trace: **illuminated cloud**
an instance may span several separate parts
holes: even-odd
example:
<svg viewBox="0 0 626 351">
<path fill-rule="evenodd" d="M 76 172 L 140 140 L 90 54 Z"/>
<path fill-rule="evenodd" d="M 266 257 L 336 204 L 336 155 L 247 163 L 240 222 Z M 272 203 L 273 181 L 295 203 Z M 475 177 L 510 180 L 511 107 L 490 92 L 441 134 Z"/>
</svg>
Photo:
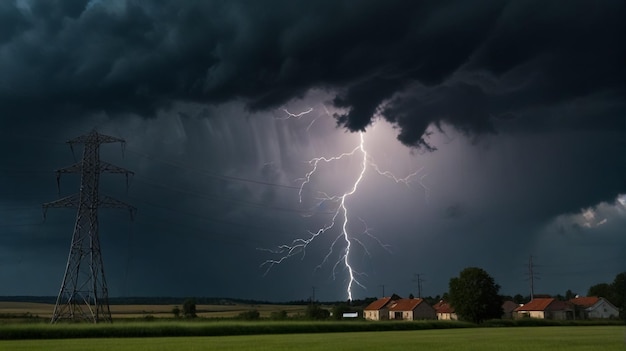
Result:
<svg viewBox="0 0 626 351">
<path fill-rule="evenodd" d="M 363 129 L 369 153 L 381 169 L 405 176 L 422 168 L 423 185 L 408 190 L 383 177 L 365 176 L 350 208 L 386 246 L 374 245 L 354 258 L 369 276 L 360 278 L 369 289 L 358 294 L 373 295 L 378 284 L 408 296 L 415 271 L 426 274 L 426 294 L 443 294 L 449 279 L 466 266 L 479 265 L 494 275 L 504 292 L 525 293 L 524 264 L 530 254 L 587 267 L 593 272 L 572 271 L 569 277 L 556 268 L 541 282 L 549 292 L 563 293 L 571 280 L 580 294 L 591 284 L 610 280 L 623 268 L 626 189 L 624 154 L 626 102 L 625 4 L 620 1 L 589 2 L 501 1 L 273 1 L 273 6 L 253 1 L 0 1 L 0 137 L 3 164 L 0 168 L 0 294 L 56 294 L 75 212 L 54 213 L 42 224 L 40 205 L 57 197 L 53 170 L 75 162 L 64 141 L 94 129 L 128 140 L 124 159 L 117 150 L 102 149 L 103 158 L 136 172 L 126 199 L 140 209 L 133 225 L 103 214 L 103 254 L 113 295 L 136 294 L 237 296 L 283 300 L 306 298 L 314 285 L 321 299 L 344 298 L 345 286 L 330 281 L 328 271 L 304 274 L 302 267 L 315 267 L 327 252 L 328 242 L 309 248 L 301 264 L 284 265 L 265 276 L 258 265 L 268 257 L 255 249 L 290 241 L 298 234 L 323 225 L 332 206 L 319 205 L 317 190 L 337 194 L 349 189 L 351 172 L 359 170 L 358 160 L 325 169 L 302 190 L 302 203 L 298 202 L 299 179 L 310 170 L 304 160 L 353 150 Z M 103 177 L 103 191 L 125 199 L 124 185 Z M 77 179 L 68 179 L 61 188 L 69 193 L 78 189 Z M 605 252 L 605 262 L 596 262 L 591 252 Z M 296 115 L 311 110 L 298 118 L 283 120 L 286 110 Z"/>
</svg>

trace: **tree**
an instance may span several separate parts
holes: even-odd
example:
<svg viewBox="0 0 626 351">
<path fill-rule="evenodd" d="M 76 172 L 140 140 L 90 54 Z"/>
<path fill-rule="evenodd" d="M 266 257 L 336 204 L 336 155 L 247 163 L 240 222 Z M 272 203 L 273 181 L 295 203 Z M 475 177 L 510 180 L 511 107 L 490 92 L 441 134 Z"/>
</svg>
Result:
<svg viewBox="0 0 626 351">
<path fill-rule="evenodd" d="M 576 293 L 569 289 L 568 289 L 565 294 L 564 298 L 567 302 L 568 301 L 576 297 L 577 295 Z"/>
<path fill-rule="evenodd" d="M 340 320 L 342 319 L 344 312 L 349 312 L 353 309 L 347 304 L 340 304 L 333 306 L 332 311 L 332 313 L 333 319 Z"/>
<path fill-rule="evenodd" d="M 618 274 L 615 278 L 612 284 L 613 289 L 615 298 L 614 305 L 622 310 L 626 309 L 626 271 Z"/>
<path fill-rule="evenodd" d="M 257 310 L 254 309 L 250 310 L 239 313 L 238 317 L 239 319 L 248 320 L 256 320 L 260 319 L 260 312 Z"/>
<path fill-rule="evenodd" d="M 176 306 L 172 309 L 172 313 L 173 313 L 175 318 L 179 318 L 180 316 L 181 311 L 179 307 L 177 306 Z"/>
<path fill-rule="evenodd" d="M 528 301 L 525 297 L 520 294 L 517 294 L 512 298 L 513 302 L 514 302 L 519 305 L 520 304 L 522 304 L 528 302 Z"/>
<path fill-rule="evenodd" d="M 283 310 L 279 310 L 281 311 L 275 311 L 271 312 L 270 317 L 270 319 L 275 320 L 284 320 L 288 319 L 288 315 L 287 311 Z"/>
<path fill-rule="evenodd" d="M 500 287 L 488 273 L 482 269 L 477 267 L 470 267 L 464 269 L 458 277 L 451 278 L 449 284 L 449 303 L 455 310 L 460 319 L 470 321 L 476 323 L 480 323 L 486 319 L 501 318 L 502 314 L 502 297 L 498 294 Z"/>
<path fill-rule="evenodd" d="M 602 297 L 607 299 L 612 303 L 616 302 L 615 301 L 612 297 L 613 293 L 611 285 L 607 283 L 602 283 L 591 286 L 588 291 L 587 296 L 595 296 Z"/>
<path fill-rule="evenodd" d="M 188 299 L 184 301 L 183 308 L 183 316 L 186 318 L 193 318 L 197 317 L 196 312 L 196 303 L 195 299 Z"/>
<path fill-rule="evenodd" d="M 305 314 L 306 318 L 309 319 L 319 320 L 326 319 L 329 317 L 330 313 L 328 310 L 322 308 L 318 305 L 314 304 L 309 304 L 307 307 Z"/>
</svg>

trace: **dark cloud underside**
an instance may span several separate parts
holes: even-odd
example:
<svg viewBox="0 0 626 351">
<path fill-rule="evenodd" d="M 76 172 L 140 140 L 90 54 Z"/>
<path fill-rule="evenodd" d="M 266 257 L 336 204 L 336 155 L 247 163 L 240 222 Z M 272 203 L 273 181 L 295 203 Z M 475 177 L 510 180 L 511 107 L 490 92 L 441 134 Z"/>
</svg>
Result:
<svg viewBox="0 0 626 351">
<path fill-rule="evenodd" d="M 4 3 L 0 9 L 2 28 L 0 39 L 1 61 L 0 114 L 24 117 L 45 114 L 77 115 L 99 111 L 112 115 L 133 113 L 148 117 L 178 101 L 217 103 L 240 99 L 252 110 L 275 108 L 317 87 L 335 92 L 334 104 L 346 110 L 336 116 L 339 124 L 353 131 L 364 130 L 378 112 L 399 127 L 399 139 L 407 145 L 428 146 L 423 135 L 430 124 L 448 123 L 465 132 L 475 134 L 494 132 L 493 116 L 521 116 L 530 109 L 544 109 L 587 99 L 606 106 L 608 112 L 598 121 L 597 116 L 584 111 L 561 121 L 564 125 L 590 119 L 613 129 L 622 119 L 624 108 L 625 9 L 623 1 L 547 1 L 482 1 L 478 3 L 462 1 L 330 1 L 300 2 L 296 1 L 160 2 L 57 1 L 34 2 L 27 7 Z M 547 119 L 561 112 L 557 109 Z"/>
</svg>

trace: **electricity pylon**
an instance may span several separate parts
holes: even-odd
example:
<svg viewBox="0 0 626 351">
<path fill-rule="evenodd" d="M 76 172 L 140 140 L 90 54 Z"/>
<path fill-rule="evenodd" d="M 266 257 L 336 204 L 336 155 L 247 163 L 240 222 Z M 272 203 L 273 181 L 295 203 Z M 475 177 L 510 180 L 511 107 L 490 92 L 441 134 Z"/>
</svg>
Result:
<svg viewBox="0 0 626 351">
<path fill-rule="evenodd" d="M 100 160 L 99 149 L 101 144 L 119 142 L 124 146 L 126 142 L 122 139 L 101 134 L 94 130 L 88 134 L 67 141 L 73 152 L 75 144 L 84 144 L 84 149 L 82 161 L 68 167 L 57 170 L 57 185 L 59 186 L 61 173 L 79 173 L 81 177 L 80 192 L 55 201 L 43 204 L 44 216 L 48 208 L 78 208 L 77 215 L 68 259 L 64 276 L 54 310 L 51 324 L 60 320 L 87 321 L 95 323 L 112 321 L 108 299 L 108 292 L 105 278 L 98 232 L 98 208 L 126 208 L 130 210 L 131 220 L 136 209 L 128 204 L 105 195 L 99 196 L 99 182 L 100 172 L 126 174 L 128 184 L 128 178 L 133 172 Z"/>
</svg>

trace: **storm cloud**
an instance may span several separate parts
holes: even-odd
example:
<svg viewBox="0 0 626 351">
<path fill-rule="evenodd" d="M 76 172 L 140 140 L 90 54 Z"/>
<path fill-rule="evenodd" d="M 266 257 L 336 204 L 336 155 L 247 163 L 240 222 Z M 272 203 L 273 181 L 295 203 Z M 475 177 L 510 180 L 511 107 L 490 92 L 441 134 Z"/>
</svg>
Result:
<svg viewBox="0 0 626 351">
<path fill-rule="evenodd" d="M 396 244 L 399 257 L 412 244 L 432 247 L 415 261 L 440 263 L 444 273 L 430 278 L 433 286 L 445 286 L 445 279 L 466 265 L 483 263 L 511 269 L 535 246 L 548 257 L 544 240 L 557 249 L 562 238 L 584 244 L 590 232 L 607 233 L 618 255 L 626 248 L 616 235 L 626 191 L 626 23 L 626 6 L 623 1 L 397 1 L 138 1 L 18 0 L 0 2 L 0 136 L 4 137 L 1 202 L 7 233 L 3 238 L 0 259 L 11 262 L 37 260 L 25 247 L 38 238 L 37 248 L 55 247 L 58 266 L 65 255 L 66 242 L 41 234 L 38 209 L 22 212 L 18 209 L 55 199 L 54 179 L 45 184 L 47 172 L 72 161 L 62 142 L 94 128 L 128 139 L 127 159 L 117 161 L 136 172 L 129 201 L 140 207 L 135 242 L 148 243 L 139 251 L 115 234 L 105 245 L 126 247 L 136 273 L 155 267 L 178 281 L 163 294 L 181 294 L 193 290 L 192 271 L 181 273 L 172 263 L 153 259 L 169 255 L 177 240 L 189 247 L 179 266 L 196 267 L 223 265 L 254 282 L 257 265 L 268 257 L 254 249 L 284 243 L 324 222 L 312 217 L 329 209 L 311 207 L 320 188 L 340 188 L 352 179 L 342 167 L 327 169 L 329 180 L 314 180 L 305 190 L 305 203 L 296 203 L 297 179 L 307 172 L 305 159 L 353 149 L 357 132 L 365 131 L 374 159 L 390 161 L 385 166 L 406 173 L 423 167 L 427 188 L 409 193 L 367 178 L 372 192 L 363 194 L 358 206 Z M 291 294 L 273 295 L 272 285 L 287 281 L 299 271 L 288 266 L 259 283 L 259 295 L 288 299 Z M 368 267 L 397 285 L 412 271 L 406 266 L 391 274 L 378 257 Z M 480 241 L 501 248 L 488 263 L 462 249 Z M 504 242 L 522 242 L 517 263 L 505 263 Z M 224 247 L 244 247 L 250 258 L 245 265 L 234 257 L 215 258 L 227 251 Z M 299 119 L 284 120 L 283 108 L 311 113 Z M 128 264 L 116 260 L 111 267 L 119 276 L 130 275 Z M 0 274 L 9 281 L 32 268 L 23 266 Z M 446 263 L 430 254 L 443 251 L 461 258 Z M 220 270 L 213 278 L 224 287 L 233 273 Z M 236 294 L 246 288 L 238 285 L 226 290 L 207 290 L 209 294 Z M 148 279 L 138 293 L 159 289 L 158 279 Z M 600 226 L 585 226 L 584 214 L 594 213 Z M 60 232 L 63 220 L 48 219 L 47 228 Z M 384 141 L 376 139 L 383 122 L 389 122 Z M 317 256 L 309 254 L 302 265 L 318 265 Z M 104 189 L 116 189 L 120 182 L 103 184 Z M 150 232 L 177 233 L 178 239 Z M 395 194 L 396 203 L 381 194 Z M 64 182 L 63 190 L 78 185 Z M 29 291 L 37 282 L 24 283 Z M 344 164 L 354 171 L 356 162 Z"/>
<path fill-rule="evenodd" d="M 320 1 L 312 2 L 285 1 L 171 2 L 149 3 L 137 1 L 65 1 L 3 3 L 0 13 L 3 25 L 0 64 L 0 113 L 27 116 L 61 113 L 77 116 L 84 113 L 103 112 L 112 116 L 133 113 L 150 118 L 179 100 L 214 104 L 241 99 L 251 111 L 277 108 L 315 88 L 333 92 L 333 104 L 346 110 L 336 114 L 338 124 L 352 131 L 365 130 L 379 114 L 399 127 L 399 139 L 408 146 L 429 146 L 423 136 L 429 125 L 447 123 L 467 133 L 477 134 L 496 131 L 493 118 L 522 118 L 531 111 L 540 110 L 547 117 L 527 122 L 532 125 L 547 123 L 559 128 L 568 126 L 616 128 L 622 125 L 625 89 L 624 4 L 619 1 L 588 2 L 502 1 L 467 2 L 463 1 Z M 590 100 L 608 113 L 596 114 L 582 109 L 567 118 L 559 116 L 563 109 L 583 99 Z"/>
</svg>

